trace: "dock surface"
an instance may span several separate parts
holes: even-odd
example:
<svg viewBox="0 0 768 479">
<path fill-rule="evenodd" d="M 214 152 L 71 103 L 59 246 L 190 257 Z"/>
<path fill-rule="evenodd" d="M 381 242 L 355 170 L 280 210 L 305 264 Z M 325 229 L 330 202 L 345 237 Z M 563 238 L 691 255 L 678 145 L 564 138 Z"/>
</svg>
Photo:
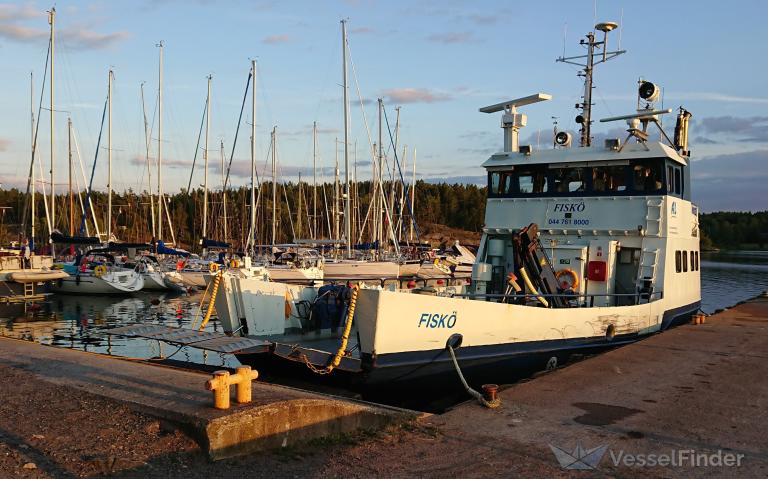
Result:
<svg viewBox="0 0 768 479">
<path fill-rule="evenodd" d="M 284 447 L 315 439 L 336 436 L 362 429 L 377 429 L 391 423 L 416 417 L 406 411 L 255 381 L 252 386 L 252 402 L 241 405 L 235 402 L 235 387 L 231 388 L 231 408 L 227 410 L 213 409 L 212 392 L 205 391 L 204 384 L 212 375 L 192 371 L 78 351 L 45 346 L 30 342 L 0 338 L 0 364 L 31 374 L 36 378 L 58 385 L 76 388 L 85 392 L 123 403 L 139 413 L 172 422 L 194 437 L 214 460 L 267 449 Z"/>
<path fill-rule="evenodd" d="M 552 446 L 570 453 L 579 445 L 585 450 L 606 446 L 596 470 L 630 472 L 664 476 L 679 473 L 703 477 L 737 474 L 746 477 L 764 477 L 768 476 L 768 369 L 768 297 L 760 297 L 709 317 L 704 324 L 680 326 L 636 343 L 589 358 L 508 388 L 501 392 L 503 407 L 497 410 L 484 409 L 468 402 L 431 421 L 449 436 L 459 436 L 473 444 L 509 442 L 540 449 L 540 453 L 555 460 Z M 740 458 L 741 467 L 705 464 L 704 458 L 690 459 L 693 453 Z M 678 454 L 675 466 L 637 466 L 637 458 Z M 724 459 L 708 458 L 706 462 L 717 463 Z"/>
</svg>

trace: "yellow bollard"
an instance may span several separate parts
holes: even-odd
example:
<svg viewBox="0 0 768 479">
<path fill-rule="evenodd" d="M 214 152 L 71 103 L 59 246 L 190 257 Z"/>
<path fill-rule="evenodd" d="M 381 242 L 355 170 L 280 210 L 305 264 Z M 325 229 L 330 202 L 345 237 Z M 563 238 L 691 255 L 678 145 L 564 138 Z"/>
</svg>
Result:
<svg viewBox="0 0 768 479">
<path fill-rule="evenodd" d="M 252 381 L 258 378 L 258 372 L 252 370 L 251 366 L 241 366 L 236 369 L 236 374 L 231 374 L 227 371 L 218 371 L 214 372 L 214 377 L 206 382 L 205 386 L 207 390 L 213 391 L 214 401 L 214 407 L 217 409 L 228 409 L 230 406 L 230 385 L 236 385 L 236 401 L 241 404 L 249 403 L 252 399 Z"/>
</svg>

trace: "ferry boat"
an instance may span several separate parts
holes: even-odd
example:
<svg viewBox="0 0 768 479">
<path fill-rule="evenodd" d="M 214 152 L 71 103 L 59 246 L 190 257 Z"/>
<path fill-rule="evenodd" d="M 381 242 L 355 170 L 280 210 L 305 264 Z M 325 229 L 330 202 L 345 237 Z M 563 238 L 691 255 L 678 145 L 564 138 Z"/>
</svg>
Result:
<svg viewBox="0 0 768 479">
<path fill-rule="evenodd" d="M 691 114 L 680 107 L 672 140 L 661 127 L 659 117 L 673 111 L 656 109 L 660 88 L 651 82 L 639 81 L 637 110 L 631 114 L 599 121 L 627 121 L 627 136 L 592 145 L 591 91 L 594 65 L 623 53 L 607 49 L 607 34 L 618 26 L 614 23 L 599 23 L 594 30 L 604 33 L 600 41 L 591 31 L 582 42 L 588 54 L 558 60 L 584 66 L 585 90 L 577 122 L 581 125 L 579 147 L 572 146 L 573 135 L 567 131 L 556 132 L 553 149 L 540 150 L 519 143 L 519 133 L 528 120 L 518 109 L 553 98 L 543 92 L 481 108 L 482 113 L 500 113 L 505 148 L 482 163 L 489 177 L 484 229 L 471 275 L 471 283 L 439 288 L 346 288 L 337 284 L 308 297 L 306 289 L 293 297 L 283 288 L 273 294 L 254 294 L 248 307 L 217 307 L 219 320 L 227 333 L 252 340 L 247 348 L 234 351 L 241 362 L 259 367 L 292 364 L 296 367 L 343 377 L 360 385 L 393 387 L 404 384 L 459 383 L 453 353 L 470 383 L 489 378 L 499 383 L 516 371 L 555 367 L 574 353 L 591 353 L 638 340 L 687 320 L 700 308 L 699 211 L 691 201 L 690 152 L 688 148 L 688 124 Z"/>
</svg>

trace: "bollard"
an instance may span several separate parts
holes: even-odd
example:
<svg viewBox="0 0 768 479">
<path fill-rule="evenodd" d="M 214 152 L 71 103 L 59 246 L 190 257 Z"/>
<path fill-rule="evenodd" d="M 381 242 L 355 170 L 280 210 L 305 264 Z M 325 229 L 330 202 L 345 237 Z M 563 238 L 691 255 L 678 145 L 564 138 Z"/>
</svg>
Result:
<svg viewBox="0 0 768 479">
<path fill-rule="evenodd" d="M 706 319 L 706 315 L 701 313 L 695 313 L 694 315 L 693 313 L 691 320 L 691 324 L 692 324 L 696 325 L 705 323 Z"/>
<path fill-rule="evenodd" d="M 214 372 L 214 377 L 206 382 L 205 386 L 207 390 L 213 391 L 214 405 L 215 409 L 228 409 L 230 406 L 230 385 L 236 385 L 236 401 L 240 404 L 250 403 L 252 399 L 252 381 L 258 378 L 258 372 L 252 370 L 250 366 L 241 366 L 236 369 L 236 374 L 231 374 L 227 371 L 218 371 Z"/>
</svg>

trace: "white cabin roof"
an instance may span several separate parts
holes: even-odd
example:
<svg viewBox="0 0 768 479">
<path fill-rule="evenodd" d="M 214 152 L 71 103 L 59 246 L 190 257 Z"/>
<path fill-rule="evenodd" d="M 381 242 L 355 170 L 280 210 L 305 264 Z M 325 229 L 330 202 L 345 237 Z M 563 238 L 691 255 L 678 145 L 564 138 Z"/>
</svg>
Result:
<svg viewBox="0 0 768 479">
<path fill-rule="evenodd" d="M 601 145 L 589 147 L 576 147 L 538 150 L 532 149 L 530 155 L 518 152 L 502 152 L 494 154 L 481 165 L 489 170 L 517 165 L 544 164 L 584 165 L 596 162 L 652 158 L 668 158 L 684 166 L 688 166 L 688 160 L 681 156 L 672 148 L 660 142 L 649 142 L 643 143 L 632 142 L 626 144 L 620 152 L 606 148 Z"/>
</svg>

